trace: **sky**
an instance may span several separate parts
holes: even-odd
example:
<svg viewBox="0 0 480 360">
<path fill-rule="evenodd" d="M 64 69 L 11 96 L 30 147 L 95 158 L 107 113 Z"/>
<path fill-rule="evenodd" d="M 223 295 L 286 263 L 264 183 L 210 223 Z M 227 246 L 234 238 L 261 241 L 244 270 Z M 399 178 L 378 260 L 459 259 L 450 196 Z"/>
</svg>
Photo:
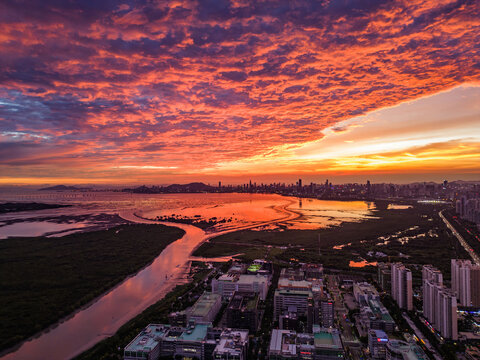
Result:
<svg viewBox="0 0 480 360">
<path fill-rule="evenodd" d="M 395 1 L 382 0 L 162 1 L 82 1 L 46 0 L 38 1 L 7 1 L 0 4 L 0 184 L 160 184 L 195 181 L 237 183 L 251 179 L 261 182 L 294 181 L 300 177 L 308 181 L 366 181 L 401 182 L 450 179 L 480 180 L 480 2 L 475 0 Z"/>
</svg>

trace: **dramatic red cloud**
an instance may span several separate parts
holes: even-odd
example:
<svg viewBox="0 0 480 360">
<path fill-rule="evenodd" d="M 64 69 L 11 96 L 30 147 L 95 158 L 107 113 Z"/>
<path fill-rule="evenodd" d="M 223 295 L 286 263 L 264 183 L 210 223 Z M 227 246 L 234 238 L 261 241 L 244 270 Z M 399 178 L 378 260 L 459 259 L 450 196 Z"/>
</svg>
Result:
<svg viewBox="0 0 480 360">
<path fill-rule="evenodd" d="M 344 120 L 378 109 L 480 79 L 480 3 L 474 0 L 404 1 L 367 0 L 241 1 L 206 0 L 198 1 L 130 1 L 123 4 L 116 1 L 84 1 L 77 3 L 52 1 L 19 1 L 0 4 L 0 167 L 4 180 L 37 177 L 124 181 L 135 171 L 146 171 L 153 182 L 158 175 L 213 173 L 225 164 L 268 156 L 282 147 L 294 146 L 320 139 L 324 129 Z"/>
</svg>

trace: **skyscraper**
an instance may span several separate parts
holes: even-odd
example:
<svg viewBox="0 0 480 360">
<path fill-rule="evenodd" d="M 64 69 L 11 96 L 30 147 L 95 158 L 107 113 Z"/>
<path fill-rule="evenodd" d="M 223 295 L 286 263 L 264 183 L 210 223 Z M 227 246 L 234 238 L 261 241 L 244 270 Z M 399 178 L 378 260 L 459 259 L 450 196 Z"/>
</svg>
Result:
<svg viewBox="0 0 480 360">
<path fill-rule="evenodd" d="M 470 271 L 472 264 L 470 260 L 451 259 L 451 285 L 453 293 L 457 296 L 458 302 L 463 306 L 471 306 L 471 276 Z"/>
<path fill-rule="evenodd" d="M 391 266 L 391 275 L 392 279 L 391 284 L 391 294 L 394 299 L 398 305 L 402 309 L 411 310 L 413 309 L 412 286 L 412 275 L 410 270 L 406 268 L 403 264 L 399 263 L 393 263 Z"/>
<path fill-rule="evenodd" d="M 471 305 L 475 307 L 480 307 L 480 267 L 479 265 L 475 265 L 470 268 L 470 274 L 471 296 Z"/>
<path fill-rule="evenodd" d="M 439 292 L 439 313 L 442 314 L 439 325 L 437 327 L 443 337 L 446 338 L 456 340 L 458 339 L 457 320 L 457 303 L 456 298 L 454 293 L 446 288 L 443 288 L 443 291 Z"/>
<path fill-rule="evenodd" d="M 443 286 L 443 275 L 439 270 L 430 265 L 425 265 L 422 270 L 423 290 L 423 310 L 424 316 L 443 337 L 456 340 L 458 338 L 457 327 L 457 300 L 454 292 Z"/>
<path fill-rule="evenodd" d="M 422 270 L 423 292 L 423 312 L 424 316 L 428 321 L 434 325 L 436 324 L 436 316 L 438 312 L 439 307 L 437 294 L 439 286 L 441 289 L 443 286 L 443 276 L 441 272 L 433 266 L 429 265 L 425 265 Z"/>
</svg>

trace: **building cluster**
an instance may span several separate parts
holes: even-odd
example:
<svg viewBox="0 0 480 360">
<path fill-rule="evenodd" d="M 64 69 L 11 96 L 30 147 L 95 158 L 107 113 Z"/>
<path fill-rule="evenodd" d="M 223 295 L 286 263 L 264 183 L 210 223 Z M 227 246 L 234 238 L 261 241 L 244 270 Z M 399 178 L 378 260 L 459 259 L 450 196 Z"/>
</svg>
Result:
<svg viewBox="0 0 480 360">
<path fill-rule="evenodd" d="M 247 183 L 235 185 L 226 185 L 219 181 L 218 186 L 201 183 L 193 183 L 181 185 L 177 184 L 166 186 L 145 186 L 123 189 L 124 192 L 145 193 L 152 194 L 161 193 L 274 193 L 283 195 L 326 199 L 359 199 L 368 200 L 389 198 L 445 201 L 454 203 L 459 199 L 461 206 L 457 204 L 457 212 L 462 212 L 462 216 L 469 219 L 478 219 L 478 214 L 480 194 L 480 184 L 473 182 L 466 182 L 460 181 L 450 182 L 446 180 L 440 183 L 430 182 L 418 182 L 407 184 L 379 183 L 372 183 L 368 180 L 364 183 L 357 183 L 333 184 L 327 179 L 323 182 L 318 183 L 314 182 L 306 183 L 301 178 L 294 183 L 277 182 L 269 183 L 259 183 L 250 181 Z"/>
<path fill-rule="evenodd" d="M 368 333 L 368 345 L 371 358 L 377 360 L 381 359 L 394 360 L 425 360 L 429 359 L 425 353 L 416 343 L 413 339 L 406 341 L 395 339 L 389 339 L 388 335 L 383 330 L 370 330 Z"/>
<path fill-rule="evenodd" d="M 398 326 L 383 303 L 377 288 L 363 279 L 355 278 L 347 287 L 339 274 L 332 283 L 331 275 L 324 276 L 322 264 L 303 264 L 294 268 L 282 268 L 279 273 L 277 287 L 272 290 L 273 268 L 271 262 L 256 260 L 250 264 L 234 263 L 225 274 L 219 274 L 211 283 L 211 291 L 204 292 L 190 308 L 168 315 L 168 324 L 150 324 L 124 348 L 124 359 L 131 360 L 140 358 L 155 360 L 163 358 L 192 359 L 204 360 L 213 359 L 248 359 L 250 346 L 257 346 L 265 330 L 261 325 L 267 302 L 273 301 L 271 334 L 268 342 L 262 342 L 268 359 L 294 359 L 327 360 L 348 358 L 351 354 L 352 341 L 345 337 L 345 328 L 349 322 L 345 314 L 343 323 L 339 312 L 349 301 L 356 310 L 352 316 L 351 324 L 369 343 L 362 348 L 361 353 L 371 359 L 428 360 L 417 337 L 405 333 L 400 340 Z M 423 316 L 427 325 L 444 339 L 458 340 L 457 303 L 469 309 L 480 306 L 480 268 L 469 261 L 452 259 L 451 263 L 452 279 L 450 288 L 445 286 L 442 272 L 430 265 L 423 265 L 422 273 Z M 413 310 L 412 272 L 402 263 L 378 263 L 378 284 L 385 291 L 389 293 L 402 310 Z M 465 354 L 475 354 L 476 348 L 472 347 Z M 342 292 L 352 299 L 347 301 L 340 296 Z"/>
<path fill-rule="evenodd" d="M 444 286 L 442 273 L 437 269 L 429 265 L 425 265 L 422 270 L 423 294 L 423 315 L 430 325 L 440 333 L 442 337 L 455 340 L 458 340 L 457 319 L 457 299 L 454 292 Z"/>
<path fill-rule="evenodd" d="M 279 329 L 273 329 L 268 353 L 270 359 L 314 359 L 331 360 L 344 359 L 344 350 L 339 330 L 331 328 L 322 328 L 315 326 L 311 333 L 299 333 L 293 330 Z"/>
<path fill-rule="evenodd" d="M 334 322 L 334 305 L 332 299 L 324 287 L 323 280 L 323 269 L 321 265 L 304 264 L 301 268 L 293 269 L 286 268 L 282 269 L 278 283 L 278 286 L 274 294 L 274 318 L 278 320 L 280 329 L 291 330 L 306 330 L 311 332 L 314 324 L 324 327 L 332 327 Z"/>
<path fill-rule="evenodd" d="M 466 193 L 459 198 L 455 203 L 456 212 L 459 217 L 474 223 L 480 228 L 480 196 L 476 193 Z"/>
<path fill-rule="evenodd" d="M 373 285 L 363 282 L 354 283 L 353 292 L 355 299 L 359 306 L 360 312 L 358 318 L 358 325 L 362 328 L 365 333 L 367 333 L 371 330 L 378 330 L 391 333 L 395 330 L 395 323 L 388 311 L 381 302 L 379 294 Z"/>
<path fill-rule="evenodd" d="M 209 324 L 191 324 L 186 327 L 181 327 L 162 324 L 150 324 L 124 348 L 124 360 L 130 360 L 145 359 L 152 360 L 163 358 L 198 359 L 246 359 L 249 339 L 247 330 L 238 330 L 214 328 Z"/>
<path fill-rule="evenodd" d="M 451 259 L 451 288 L 445 286 L 442 272 L 430 265 L 424 265 L 422 269 L 422 283 L 423 315 L 429 327 L 440 334 L 443 339 L 458 340 L 458 327 L 457 310 L 458 306 L 480 308 L 480 266 L 474 264 L 469 260 L 463 260 Z M 412 274 L 403 264 L 397 263 L 392 264 L 384 263 L 378 263 L 378 283 L 381 288 L 390 293 L 401 309 L 412 310 L 413 306 L 412 287 Z"/>
<path fill-rule="evenodd" d="M 451 286 L 452 290 L 457 297 L 458 301 L 461 306 L 468 307 L 472 306 L 475 307 L 480 307 L 480 266 L 474 264 L 469 260 L 459 260 L 451 259 Z"/>
<path fill-rule="evenodd" d="M 195 359 L 203 360 L 212 359 L 247 359 L 249 338 L 256 334 L 260 328 L 266 299 L 273 276 L 273 268 L 271 262 L 256 260 L 250 264 L 234 263 L 227 272 L 212 280 L 210 292 L 204 292 L 192 306 L 182 311 L 171 313 L 168 317 L 169 324 L 150 324 L 124 348 L 124 359 L 131 360 L 140 358 L 154 360 L 162 358 Z M 314 264 L 304 264 L 300 269 L 283 268 L 279 276 L 278 286 L 273 295 L 275 323 L 278 323 L 278 329 L 273 329 L 268 356 L 272 359 L 307 359 L 324 360 L 344 358 L 344 351 L 339 331 L 334 328 L 334 305 L 323 283 L 323 266 Z"/>
<path fill-rule="evenodd" d="M 353 285 L 353 295 L 359 308 L 359 313 L 356 318 L 356 325 L 360 333 L 366 334 L 368 339 L 368 347 L 370 358 L 375 359 L 426 360 L 429 359 L 424 352 L 414 339 L 410 337 L 407 341 L 397 339 L 393 335 L 398 329 L 394 320 L 381 301 L 380 296 L 375 286 L 369 283 L 356 281 Z M 410 299 L 412 295 L 411 284 L 411 275 L 408 270 L 403 265 L 398 263 L 392 264 L 380 263 L 378 266 L 378 282 L 385 291 L 395 293 L 398 301 L 403 302 L 405 310 L 413 300 Z M 394 287 L 391 286 L 392 280 L 391 274 L 396 274 L 398 279 L 394 281 Z M 395 285 L 399 287 L 394 291 Z"/>
</svg>

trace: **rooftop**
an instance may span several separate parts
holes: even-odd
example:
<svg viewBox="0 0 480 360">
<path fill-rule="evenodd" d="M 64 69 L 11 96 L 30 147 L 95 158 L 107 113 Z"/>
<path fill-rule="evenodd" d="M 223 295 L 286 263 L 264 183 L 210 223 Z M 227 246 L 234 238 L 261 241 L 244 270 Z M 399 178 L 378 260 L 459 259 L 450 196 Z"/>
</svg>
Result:
<svg viewBox="0 0 480 360">
<path fill-rule="evenodd" d="M 252 264 L 248 267 L 247 271 L 251 272 L 255 272 L 259 271 L 262 267 L 262 265 L 260 264 Z"/>
<path fill-rule="evenodd" d="M 388 342 L 387 346 L 392 352 L 392 350 L 396 353 L 402 355 L 404 360 L 427 360 L 428 358 L 422 350 L 416 344 L 398 340 L 392 340 Z"/>
<path fill-rule="evenodd" d="M 312 289 L 312 282 L 303 280 L 292 280 L 285 278 L 281 278 L 278 282 L 278 288 L 297 288 Z"/>
<path fill-rule="evenodd" d="M 166 333 L 169 328 L 169 325 L 149 324 L 145 329 L 141 331 L 139 335 L 127 345 L 124 350 L 127 351 L 133 351 L 137 352 L 139 351 L 149 353 L 158 343 L 157 338 L 162 336 Z"/>
<path fill-rule="evenodd" d="M 221 301 L 221 295 L 213 293 L 205 292 L 200 297 L 190 309 L 190 315 L 194 317 L 202 317 L 207 315 L 210 311 L 213 306 L 219 301 Z"/>
<path fill-rule="evenodd" d="M 253 310 L 257 308 L 258 300 L 258 294 L 257 294 L 253 292 L 235 292 L 235 293 L 231 300 L 229 305 L 228 306 L 229 309 L 240 309 Z"/>
<path fill-rule="evenodd" d="M 368 304 L 374 315 L 384 321 L 393 322 L 395 321 L 393 319 L 386 308 L 382 305 L 380 301 L 376 300 L 370 300 L 369 299 Z"/>
<path fill-rule="evenodd" d="M 187 328 L 178 338 L 179 340 L 188 341 L 200 341 L 205 339 L 207 335 L 208 328 L 212 326 L 209 324 L 197 324 L 192 327 Z"/>
<path fill-rule="evenodd" d="M 273 329 L 272 332 L 270 345 L 269 349 L 270 353 L 296 355 L 296 344 L 295 340 L 296 336 L 296 332 L 288 330 Z"/>
<path fill-rule="evenodd" d="M 240 275 L 238 281 L 239 284 L 248 284 L 256 282 L 268 283 L 268 279 L 264 276 L 258 275 L 253 275 L 243 274 L 245 275 Z"/>
<path fill-rule="evenodd" d="M 339 333 L 337 331 L 329 329 L 322 329 L 319 331 L 314 333 L 314 344 L 316 348 L 342 349 L 343 348 L 340 337 Z"/>
<path fill-rule="evenodd" d="M 378 339 L 386 339 L 388 340 L 388 336 L 383 330 L 371 329 L 370 328 L 369 332 L 371 335 Z M 382 340 L 378 340 L 380 341 Z"/>
<path fill-rule="evenodd" d="M 294 295 L 301 296 L 312 297 L 313 296 L 311 291 L 307 290 L 300 290 L 282 289 L 278 289 L 276 290 L 275 291 L 275 295 L 279 294 L 284 295 Z"/>
<path fill-rule="evenodd" d="M 248 340 L 248 331 L 244 330 L 225 330 L 220 336 L 220 340 L 218 344 L 215 349 L 215 353 L 221 354 L 225 354 L 227 353 L 231 355 L 236 355 L 242 353 L 245 344 Z"/>
</svg>

